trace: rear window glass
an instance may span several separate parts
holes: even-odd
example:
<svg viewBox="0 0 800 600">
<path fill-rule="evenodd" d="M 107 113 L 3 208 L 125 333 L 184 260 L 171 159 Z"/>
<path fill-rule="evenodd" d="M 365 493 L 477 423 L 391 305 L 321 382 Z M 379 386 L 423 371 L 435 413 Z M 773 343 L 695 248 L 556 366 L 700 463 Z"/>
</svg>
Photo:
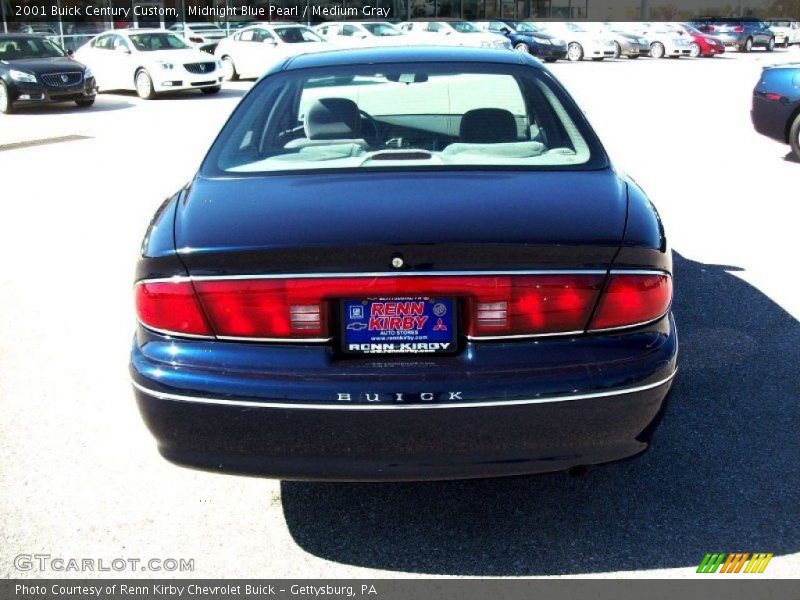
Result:
<svg viewBox="0 0 800 600">
<path fill-rule="evenodd" d="M 263 79 L 237 109 L 212 148 L 202 170 L 207 174 L 270 172 L 325 169 L 420 168 L 444 169 L 464 167 L 533 168 L 571 167 L 595 168 L 605 165 L 605 156 L 590 128 L 569 98 L 545 70 L 509 65 L 465 65 L 450 63 L 430 63 L 299 70 L 280 73 Z"/>
</svg>

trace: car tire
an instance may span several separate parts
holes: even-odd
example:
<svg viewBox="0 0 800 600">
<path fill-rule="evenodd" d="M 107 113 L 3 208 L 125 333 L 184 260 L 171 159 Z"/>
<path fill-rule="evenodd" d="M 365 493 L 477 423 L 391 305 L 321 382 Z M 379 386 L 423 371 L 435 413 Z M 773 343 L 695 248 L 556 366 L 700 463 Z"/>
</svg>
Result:
<svg viewBox="0 0 800 600">
<path fill-rule="evenodd" d="M 222 63 L 224 78 L 227 81 L 237 81 L 240 77 L 237 71 L 234 63 L 232 58 L 228 56 L 224 56 L 221 61 Z"/>
<path fill-rule="evenodd" d="M 701 53 L 701 49 L 699 44 L 695 42 L 691 44 L 690 48 L 690 52 L 689 56 L 692 58 L 697 58 L 699 57 Z"/>
<path fill-rule="evenodd" d="M 0 81 L 0 113 L 7 114 L 11 114 L 14 112 L 14 108 L 13 103 L 10 99 L 8 94 L 8 90 L 4 82 Z"/>
<path fill-rule="evenodd" d="M 800 114 L 797 114 L 790 128 L 789 137 L 789 142 L 794 156 L 796 160 L 800 161 Z"/>
<path fill-rule="evenodd" d="M 775 48 L 775 41 L 774 37 L 769 39 L 769 41 L 766 48 L 767 52 L 773 52 Z"/>
<path fill-rule="evenodd" d="M 620 45 L 618 42 L 614 42 L 615 49 L 614 54 L 612 58 L 616 59 L 620 58 L 622 54 L 622 50 Z"/>
<path fill-rule="evenodd" d="M 211 87 L 205 87 L 201 88 L 201 92 L 204 94 L 209 95 L 213 95 L 219 93 L 221 89 L 221 86 L 215 86 Z"/>
<path fill-rule="evenodd" d="M 575 42 L 571 42 L 568 46 L 568 50 L 567 55 L 568 60 L 572 62 L 578 62 L 584 59 L 584 52 L 583 48 L 580 43 Z"/>
<path fill-rule="evenodd" d="M 514 50 L 520 52 L 524 53 L 529 54 L 531 53 L 530 49 L 527 44 L 523 42 L 518 43 L 514 45 Z"/>
<path fill-rule="evenodd" d="M 90 107 L 95 103 L 95 97 L 91 97 L 89 98 L 80 98 L 75 100 L 75 104 L 79 107 L 85 108 Z"/>
<path fill-rule="evenodd" d="M 663 44 L 659 42 L 655 42 L 651 44 L 650 55 L 653 58 L 659 59 L 664 57 L 666 52 Z"/>
<path fill-rule="evenodd" d="M 748 37 L 744 45 L 741 49 L 743 52 L 747 52 L 748 53 L 752 51 L 753 47 L 753 39 L 749 37 Z"/>
<path fill-rule="evenodd" d="M 137 94 L 140 98 L 147 100 L 153 100 L 156 96 L 152 80 L 148 73 L 145 69 L 141 69 L 136 73 L 135 80 L 135 86 Z"/>
</svg>

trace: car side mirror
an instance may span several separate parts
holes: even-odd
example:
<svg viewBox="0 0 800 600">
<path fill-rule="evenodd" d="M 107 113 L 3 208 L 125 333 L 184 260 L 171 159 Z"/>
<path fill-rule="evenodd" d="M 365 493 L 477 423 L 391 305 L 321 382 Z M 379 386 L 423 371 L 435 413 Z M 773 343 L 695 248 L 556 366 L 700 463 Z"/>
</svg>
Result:
<svg viewBox="0 0 800 600">
<path fill-rule="evenodd" d="M 73 58 L 75 53 L 74 52 L 74 51 L 70 49 L 66 51 L 66 54 L 69 58 Z"/>
<path fill-rule="evenodd" d="M 503 28 L 500 30 L 502 34 L 506 35 L 510 33 L 510 29 L 506 28 Z"/>
<path fill-rule="evenodd" d="M 277 45 L 277 42 L 273 39 L 266 39 L 262 42 L 269 45 Z"/>
<path fill-rule="evenodd" d="M 118 46 L 118 47 L 114 49 L 118 52 L 126 54 L 131 54 L 131 50 L 122 46 Z"/>
</svg>

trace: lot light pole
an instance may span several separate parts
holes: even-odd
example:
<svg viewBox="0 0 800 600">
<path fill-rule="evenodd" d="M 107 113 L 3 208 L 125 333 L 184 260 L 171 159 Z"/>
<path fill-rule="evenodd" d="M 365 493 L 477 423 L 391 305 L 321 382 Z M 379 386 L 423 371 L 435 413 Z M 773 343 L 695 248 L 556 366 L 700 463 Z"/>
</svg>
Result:
<svg viewBox="0 0 800 600">
<path fill-rule="evenodd" d="M 8 33 L 8 28 L 6 20 L 6 13 L 5 4 L 6 0 L 0 0 L 0 20 L 2 20 L 3 28 L 3 33 Z"/>
</svg>

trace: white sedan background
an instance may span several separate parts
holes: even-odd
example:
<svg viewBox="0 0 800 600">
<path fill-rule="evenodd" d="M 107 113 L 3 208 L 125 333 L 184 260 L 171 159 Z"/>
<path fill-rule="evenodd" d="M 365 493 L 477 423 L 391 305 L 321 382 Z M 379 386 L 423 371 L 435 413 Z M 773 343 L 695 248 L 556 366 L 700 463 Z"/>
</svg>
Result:
<svg viewBox="0 0 800 600">
<path fill-rule="evenodd" d="M 335 49 L 338 47 L 328 43 L 317 33 L 307 26 L 295 24 L 271 24 L 261 23 L 240 30 L 219 43 L 213 54 L 221 61 L 226 79 L 231 81 L 241 78 L 257 78 L 264 74 L 269 68 L 286 59 L 301 54 Z"/>
<path fill-rule="evenodd" d="M 145 99 L 153 99 L 159 92 L 200 89 L 206 94 L 219 92 L 222 78 L 219 62 L 211 55 L 193 48 L 178 36 L 168 31 L 154 29 L 150 30 L 117 30 L 99 35 L 77 50 L 75 59 L 91 67 L 100 90 L 135 90 L 139 96 Z"/>
</svg>

